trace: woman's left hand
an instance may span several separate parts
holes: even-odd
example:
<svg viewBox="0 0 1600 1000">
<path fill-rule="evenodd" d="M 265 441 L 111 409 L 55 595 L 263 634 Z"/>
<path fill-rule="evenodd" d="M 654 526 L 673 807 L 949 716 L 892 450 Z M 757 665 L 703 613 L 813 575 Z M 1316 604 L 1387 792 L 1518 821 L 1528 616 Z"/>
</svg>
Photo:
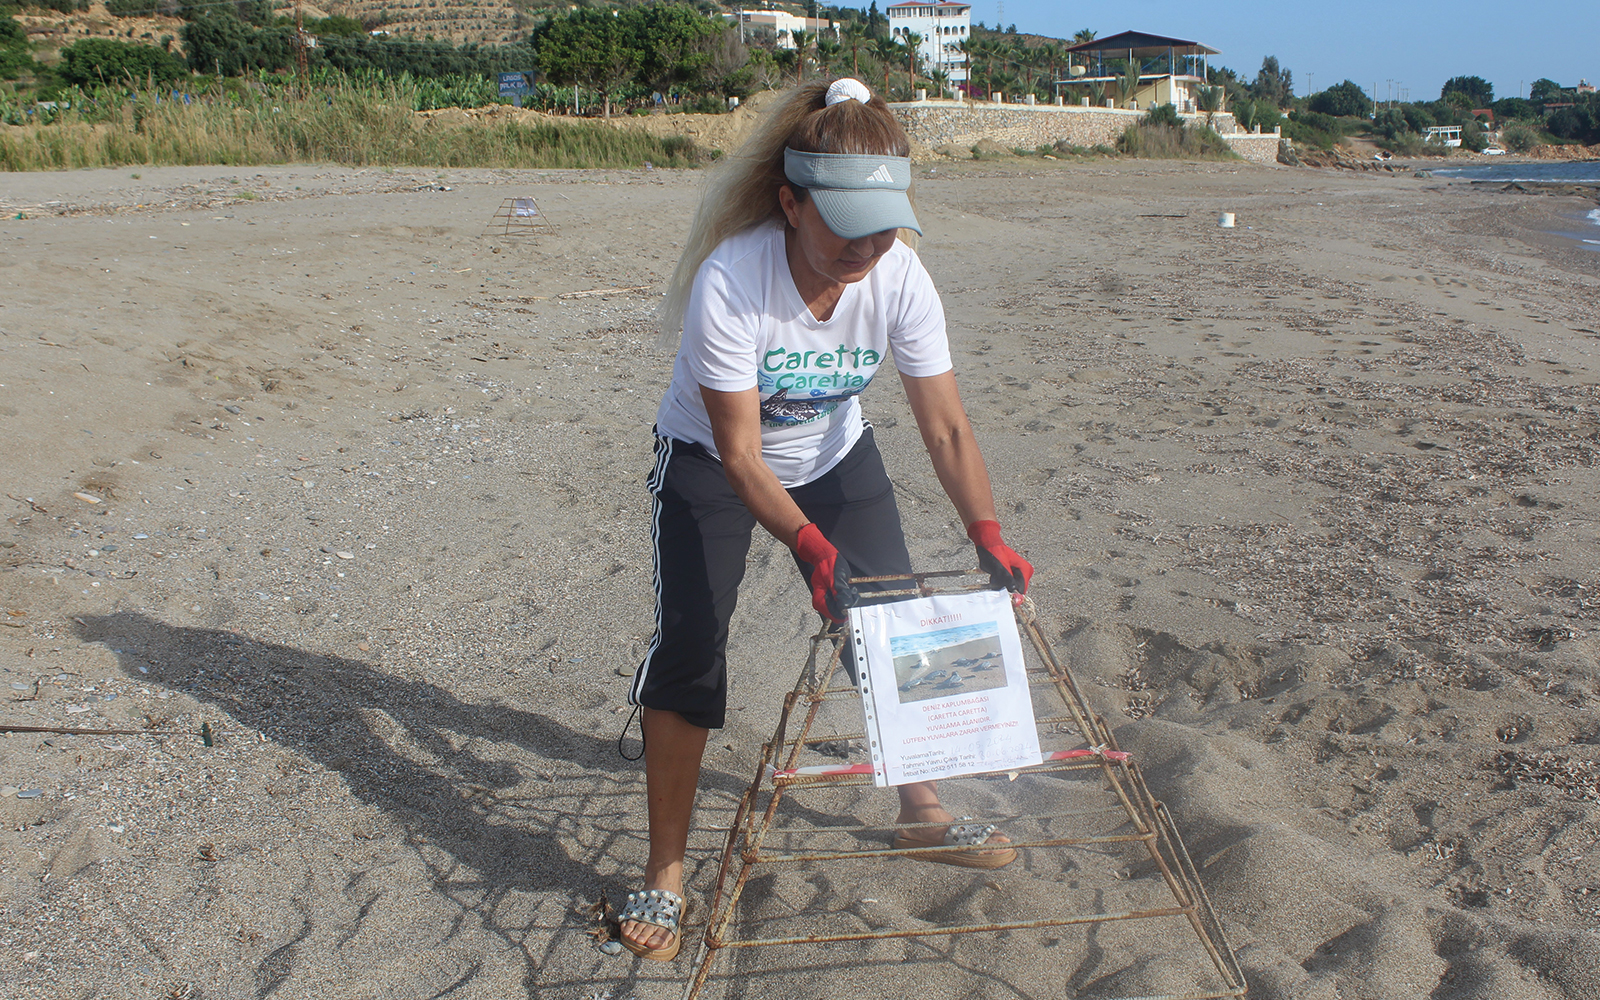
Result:
<svg viewBox="0 0 1600 1000">
<path fill-rule="evenodd" d="M 1034 570 L 1028 561 L 1002 541 L 999 524 L 993 520 L 978 520 L 969 525 L 967 532 L 977 547 L 980 568 L 990 573 L 991 584 L 997 588 L 1004 587 L 1020 594 L 1025 594 Z"/>
</svg>

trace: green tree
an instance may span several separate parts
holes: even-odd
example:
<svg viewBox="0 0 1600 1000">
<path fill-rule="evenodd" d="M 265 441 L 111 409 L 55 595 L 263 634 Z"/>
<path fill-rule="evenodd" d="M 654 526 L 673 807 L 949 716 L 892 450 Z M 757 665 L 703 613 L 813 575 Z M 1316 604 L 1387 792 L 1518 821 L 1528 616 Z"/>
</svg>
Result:
<svg viewBox="0 0 1600 1000">
<path fill-rule="evenodd" d="M 130 44 L 109 39 L 82 39 L 61 50 L 61 60 L 56 70 L 65 82 L 81 86 L 100 83 L 123 83 L 131 80 L 141 82 L 152 78 L 160 85 L 188 76 L 188 68 L 182 59 L 164 50 L 151 46 Z"/>
<path fill-rule="evenodd" d="M 1530 101 L 1520 98 L 1503 98 L 1495 102 L 1492 109 L 1498 121 L 1529 119 L 1537 117 L 1538 111 Z"/>
<path fill-rule="evenodd" d="M 882 65 L 883 73 L 883 96 L 887 100 L 889 96 L 889 76 L 891 67 L 896 64 L 901 53 L 899 43 L 890 36 L 879 36 L 874 41 L 874 53 L 879 59 Z"/>
<path fill-rule="evenodd" d="M 24 73 L 33 71 L 35 67 L 26 34 L 18 23 L 12 17 L 0 15 L 0 79 L 15 80 Z"/>
<path fill-rule="evenodd" d="M 1327 89 L 1312 96 L 1308 102 L 1310 110 L 1335 117 L 1350 116 L 1366 117 L 1372 109 L 1372 102 L 1358 84 L 1347 79 L 1341 83 Z"/>
<path fill-rule="evenodd" d="M 814 37 L 811 32 L 800 29 L 790 31 L 790 39 L 794 46 L 796 55 L 795 59 L 797 68 L 797 83 L 803 83 L 805 65 Z"/>
<path fill-rule="evenodd" d="M 1542 78 L 1533 82 L 1530 88 L 1528 99 L 1532 102 L 1538 104 L 1549 102 L 1558 102 L 1564 99 L 1563 89 L 1558 83 L 1547 78 Z"/>
<path fill-rule="evenodd" d="M 913 91 L 915 90 L 916 78 L 920 61 L 920 47 L 923 35 L 907 29 L 902 36 L 901 40 L 906 49 L 906 56 L 908 67 L 908 87 Z M 907 94 L 908 98 L 913 95 Z"/>
<path fill-rule="evenodd" d="M 1213 127 L 1216 114 L 1222 110 L 1224 105 L 1224 88 L 1219 85 L 1199 87 L 1196 94 L 1196 101 L 1198 109 L 1206 114 L 1206 124 L 1209 129 Z"/>
<path fill-rule="evenodd" d="M 833 66 L 837 64 L 842 54 L 843 46 L 838 42 L 827 37 L 819 36 L 814 46 L 814 52 L 819 72 L 825 76 L 830 74 Z"/>
<path fill-rule="evenodd" d="M 274 70 L 288 68 L 293 63 L 292 28 L 259 29 L 245 23 L 228 11 L 224 9 L 191 19 L 181 31 L 189 66 L 199 72 L 233 76 L 255 69 Z"/>
<path fill-rule="evenodd" d="M 1280 66 L 1278 59 L 1274 56 L 1266 56 L 1251 88 L 1251 96 L 1257 100 L 1270 101 L 1275 108 L 1287 107 L 1293 98 L 1292 72 Z"/>
<path fill-rule="evenodd" d="M 1587 144 L 1600 143 L 1600 95 L 1589 93 L 1576 96 L 1571 107 L 1562 108 L 1551 114 L 1546 123 L 1547 130 L 1557 137 Z"/>
<path fill-rule="evenodd" d="M 1457 76 L 1446 81 L 1441 90 L 1441 100 L 1449 101 L 1452 94 L 1463 94 L 1467 99 L 1467 109 L 1488 107 L 1494 102 L 1493 85 L 1479 76 Z"/>
<path fill-rule="evenodd" d="M 1119 99 L 1124 107 L 1130 105 L 1136 98 L 1140 85 L 1140 73 L 1137 59 L 1128 62 L 1123 71 L 1117 79 L 1116 84 Z"/>
<path fill-rule="evenodd" d="M 724 97 L 746 97 L 754 90 L 756 66 L 752 63 L 751 54 L 742 41 L 737 27 L 729 26 L 716 34 L 704 37 L 696 44 L 706 59 L 703 71 L 703 84 Z"/>
<path fill-rule="evenodd" d="M 1406 104 L 1400 110 L 1407 125 L 1411 131 L 1421 134 L 1437 123 L 1436 119 L 1424 106 L 1417 104 Z"/>
<path fill-rule="evenodd" d="M 320 38 L 338 37 L 343 38 L 365 35 L 367 30 L 361 22 L 351 18 L 342 16 L 331 16 L 325 19 L 305 21 L 305 25 L 308 32 Z"/>
<path fill-rule="evenodd" d="M 867 39 L 870 35 L 867 24 L 859 21 L 853 21 L 845 26 L 845 38 L 852 54 L 852 76 L 859 77 L 860 72 L 859 63 L 859 50 L 861 43 Z"/>
<path fill-rule="evenodd" d="M 566 16 L 551 18 L 539 26 L 530 37 L 530 44 L 540 67 L 548 79 L 559 84 L 583 85 L 600 92 L 604 103 L 604 116 L 610 118 L 611 96 L 618 87 L 633 76 L 638 66 L 639 54 L 632 46 L 631 32 L 626 30 L 619 15 L 601 9 L 577 9 Z"/>
<path fill-rule="evenodd" d="M 1373 131 L 1391 140 L 1397 136 L 1409 132 L 1408 126 L 1403 113 L 1398 108 L 1386 108 L 1377 112 L 1373 120 Z"/>
<path fill-rule="evenodd" d="M 665 95 L 680 86 L 698 87 L 710 58 L 700 43 L 702 39 L 720 33 L 723 29 L 720 21 L 712 21 L 686 3 L 659 3 L 630 9 L 622 14 L 620 26 L 637 58 L 636 76 L 641 84 Z"/>
</svg>

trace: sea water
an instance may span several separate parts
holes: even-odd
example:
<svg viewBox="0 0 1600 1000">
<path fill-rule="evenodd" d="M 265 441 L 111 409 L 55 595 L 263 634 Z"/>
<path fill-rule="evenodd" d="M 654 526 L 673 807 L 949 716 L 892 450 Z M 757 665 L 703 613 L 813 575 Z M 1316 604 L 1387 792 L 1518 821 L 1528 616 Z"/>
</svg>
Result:
<svg viewBox="0 0 1600 1000">
<path fill-rule="evenodd" d="M 1600 161 L 1565 161 L 1555 162 L 1535 162 L 1499 163 L 1467 166 L 1427 168 L 1434 176 L 1461 178 L 1465 180 L 1495 182 L 1531 182 L 1600 184 Z"/>
<path fill-rule="evenodd" d="M 1500 183 L 1526 182 L 1541 183 L 1600 184 L 1600 161 L 1563 161 L 1559 162 L 1531 162 L 1435 168 L 1429 171 L 1433 174 L 1477 182 Z M 1575 230 L 1553 233 L 1573 240 L 1589 250 L 1600 251 L 1600 209 L 1595 209 L 1582 216 L 1569 216 L 1576 222 L 1589 224 Z"/>
</svg>

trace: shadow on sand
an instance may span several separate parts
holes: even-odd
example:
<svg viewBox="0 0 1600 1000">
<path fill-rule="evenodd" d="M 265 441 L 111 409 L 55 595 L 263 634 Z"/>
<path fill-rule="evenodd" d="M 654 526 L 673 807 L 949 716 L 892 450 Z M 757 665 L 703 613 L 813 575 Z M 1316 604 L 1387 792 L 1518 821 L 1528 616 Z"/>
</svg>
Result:
<svg viewBox="0 0 1600 1000">
<path fill-rule="evenodd" d="M 112 648 L 128 678 L 183 693 L 342 776 L 354 798 L 382 810 L 400 829 L 400 838 L 426 859 L 435 890 L 524 955 L 528 996 L 553 985 L 538 980 L 560 930 L 580 935 L 586 925 L 578 907 L 603 892 L 616 901 L 632 887 L 620 875 L 600 875 L 594 861 L 615 854 L 620 841 L 644 842 L 643 766 L 621 762 L 614 738 L 574 730 L 538 713 L 503 706 L 466 703 L 436 684 L 389 675 L 368 663 L 251 639 L 232 632 L 173 626 L 139 613 L 78 618 L 80 639 Z M 506 926 L 497 915 L 501 901 L 516 893 L 547 894 L 573 903 L 563 927 Z M 701 789 L 737 799 L 748 779 L 706 768 Z M 289 955 L 276 951 L 256 978 L 275 986 L 287 979 Z M 526 752 L 527 764 L 487 759 L 473 749 L 484 744 Z M 557 770 L 565 776 L 561 786 L 542 782 Z M 631 871 L 631 857 L 605 865 Z M 578 843 L 586 859 L 575 859 L 568 850 Z M 412 758 L 433 758 L 426 767 Z"/>
</svg>

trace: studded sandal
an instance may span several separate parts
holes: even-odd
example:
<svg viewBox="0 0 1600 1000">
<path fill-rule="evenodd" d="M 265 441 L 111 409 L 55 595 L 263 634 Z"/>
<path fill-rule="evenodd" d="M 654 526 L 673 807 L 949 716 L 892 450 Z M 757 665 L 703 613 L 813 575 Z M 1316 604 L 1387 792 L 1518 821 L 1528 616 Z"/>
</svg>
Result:
<svg viewBox="0 0 1600 1000">
<path fill-rule="evenodd" d="M 661 927 L 672 933 L 673 937 L 668 945 L 654 949 L 624 937 L 621 942 L 629 951 L 648 959 L 659 961 L 671 961 L 678 955 L 682 941 L 681 923 L 688 911 L 682 896 L 668 890 L 645 890 L 628 894 L 625 904 L 618 916 L 619 923 L 635 922 Z"/>
<path fill-rule="evenodd" d="M 976 869 L 992 869 L 1005 866 L 1016 859 L 1017 851 L 1013 848 L 1001 846 L 1003 842 L 987 850 L 980 850 L 999 829 L 994 824 L 958 823 L 948 827 L 941 841 L 937 843 L 915 838 L 903 832 L 897 834 L 893 843 L 894 848 L 903 850 L 924 847 L 963 847 L 974 848 L 969 850 L 943 850 L 909 855 L 926 861 Z"/>
</svg>

